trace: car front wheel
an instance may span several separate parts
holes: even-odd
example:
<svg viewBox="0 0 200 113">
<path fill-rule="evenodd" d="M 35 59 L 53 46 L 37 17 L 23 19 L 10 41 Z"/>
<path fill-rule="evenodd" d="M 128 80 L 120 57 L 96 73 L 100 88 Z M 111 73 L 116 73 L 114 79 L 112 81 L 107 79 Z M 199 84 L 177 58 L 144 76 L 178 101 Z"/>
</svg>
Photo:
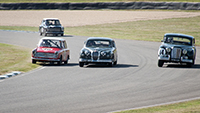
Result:
<svg viewBox="0 0 200 113">
<path fill-rule="evenodd" d="M 69 57 L 69 55 L 67 59 L 64 63 L 64 64 L 68 64 Z"/>
<path fill-rule="evenodd" d="M 110 67 L 113 67 L 114 63 L 115 62 L 110 62 L 112 63 L 108 63 L 109 68 Z"/>
<path fill-rule="evenodd" d="M 164 63 L 164 61 L 160 60 L 158 60 L 158 67 L 162 67 Z"/>
<path fill-rule="evenodd" d="M 188 68 L 189 67 L 192 67 L 194 65 L 194 61 L 193 59 L 192 63 L 187 63 Z"/>
<path fill-rule="evenodd" d="M 63 64 L 62 63 L 62 56 L 61 56 L 59 61 L 56 63 L 59 65 Z"/>
<path fill-rule="evenodd" d="M 115 60 L 114 65 L 117 65 L 117 61 L 116 62 Z"/>
<path fill-rule="evenodd" d="M 35 64 L 36 64 L 36 60 L 33 60 L 32 58 L 32 63 Z"/>
<path fill-rule="evenodd" d="M 84 66 L 84 63 L 83 62 L 79 62 L 79 66 L 82 67 Z"/>
</svg>

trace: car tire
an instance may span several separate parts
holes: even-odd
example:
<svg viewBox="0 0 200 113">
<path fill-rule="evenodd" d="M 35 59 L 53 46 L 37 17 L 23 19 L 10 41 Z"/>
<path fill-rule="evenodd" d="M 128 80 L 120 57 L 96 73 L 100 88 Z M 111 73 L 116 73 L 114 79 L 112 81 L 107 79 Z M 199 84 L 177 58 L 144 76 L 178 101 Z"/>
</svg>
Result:
<svg viewBox="0 0 200 113">
<path fill-rule="evenodd" d="M 158 67 L 162 67 L 164 63 L 164 61 L 160 60 L 158 60 Z"/>
<path fill-rule="evenodd" d="M 110 67 L 113 67 L 114 63 L 115 62 L 110 62 L 112 63 L 108 63 L 109 68 Z"/>
<path fill-rule="evenodd" d="M 84 63 L 83 62 L 79 62 L 79 66 L 82 67 L 84 66 Z"/>
<path fill-rule="evenodd" d="M 62 63 L 62 56 L 61 56 L 59 61 L 56 63 L 59 65 L 63 64 Z"/>
<path fill-rule="evenodd" d="M 187 63 L 187 67 L 192 67 L 194 64 L 194 59 L 192 63 Z"/>
<path fill-rule="evenodd" d="M 33 60 L 32 58 L 32 63 L 35 64 L 36 64 L 36 60 Z"/>
<path fill-rule="evenodd" d="M 69 55 L 67 59 L 64 63 L 64 64 L 68 64 L 69 57 Z"/>
<path fill-rule="evenodd" d="M 115 60 L 114 65 L 117 65 L 117 61 L 116 62 Z"/>
<path fill-rule="evenodd" d="M 60 35 L 63 36 L 63 34 Z"/>
</svg>

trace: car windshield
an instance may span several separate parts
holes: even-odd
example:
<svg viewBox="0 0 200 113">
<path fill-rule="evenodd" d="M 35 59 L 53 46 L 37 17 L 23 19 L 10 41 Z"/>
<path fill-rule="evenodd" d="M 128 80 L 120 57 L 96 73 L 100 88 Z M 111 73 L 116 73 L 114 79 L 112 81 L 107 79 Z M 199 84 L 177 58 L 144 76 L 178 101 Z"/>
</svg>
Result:
<svg viewBox="0 0 200 113">
<path fill-rule="evenodd" d="M 165 37 L 164 38 L 164 42 L 167 43 L 175 44 L 180 45 L 192 45 L 192 44 L 191 40 L 185 37 L 169 36 Z"/>
<path fill-rule="evenodd" d="M 98 47 L 99 48 L 107 48 L 110 47 L 108 48 L 113 47 L 111 45 L 111 41 L 107 40 L 88 40 L 86 44 L 86 47 L 90 47 L 94 48 Z"/>
<path fill-rule="evenodd" d="M 60 24 L 59 20 L 47 20 L 46 23 L 46 25 L 60 25 Z"/>
<path fill-rule="evenodd" d="M 63 47 L 61 45 L 61 41 L 57 40 L 45 39 L 41 40 L 39 43 L 39 47 L 48 47 L 59 48 Z"/>
</svg>

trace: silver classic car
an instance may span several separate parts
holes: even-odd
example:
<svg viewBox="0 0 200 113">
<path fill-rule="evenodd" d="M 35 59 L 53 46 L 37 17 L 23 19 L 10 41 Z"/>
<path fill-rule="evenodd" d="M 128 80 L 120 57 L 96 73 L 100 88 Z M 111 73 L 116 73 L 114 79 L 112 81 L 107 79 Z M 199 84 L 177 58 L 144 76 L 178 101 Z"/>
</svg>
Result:
<svg viewBox="0 0 200 113">
<path fill-rule="evenodd" d="M 110 38 L 96 37 L 90 37 L 85 41 L 84 46 L 81 50 L 80 53 L 79 64 L 80 68 L 89 63 L 101 63 L 106 64 L 110 66 L 116 65 L 117 63 L 117 49 L 114 40 Z"/>
<path fill-rule="evenodd" d="M 47 34 L 59 35 L 59 33 L 62 37 L 64 33 L 64 28 L 60 23 L 59 19 L 55 18 L 44 18 L 42 21 L 40 26 L 39 27 L 40 36 L 41 35 L 45 34 L 43 35 L 47 36 Z"/>
<path fill-rule="evenodd" d="M 163 38 L 162 43 L 158 51 L 158 66 L 161 67 L 162 67 L 165 62 L 171 62 L 176 63 L 187 64 L 187 66 L 192 67 L 194 65 L 195 61 L 196 53 L 195 42 L 195 38 L 191 36 L 183 34 L 170 33 L 166 33 Z"/>
</svg>

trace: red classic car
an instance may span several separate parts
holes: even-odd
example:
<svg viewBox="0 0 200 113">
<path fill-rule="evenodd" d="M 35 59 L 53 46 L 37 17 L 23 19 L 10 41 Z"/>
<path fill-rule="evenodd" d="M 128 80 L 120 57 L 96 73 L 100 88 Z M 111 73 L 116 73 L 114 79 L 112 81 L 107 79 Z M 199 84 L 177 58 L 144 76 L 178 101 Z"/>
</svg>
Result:
<svg viewBox="0 0 200 113">
<path fill-rule="evenodd" d="M 62 64 L 63 61 L 66 65 L 67 64 L 69 59 L 70 59 L 70 51 L 67 46 L 66 40 L 65 40 L 61 38 L 49 37 L 45 37 L 41 39 L 40 40 L 38 44 L 37 48 L 33 49 L 32 54 L 32 63 L 34 63 L 34 65 L 37 61 L 40 62 L 48 62 L 52 63 L 57 62 L 58 65 Z"/>
</svg>

